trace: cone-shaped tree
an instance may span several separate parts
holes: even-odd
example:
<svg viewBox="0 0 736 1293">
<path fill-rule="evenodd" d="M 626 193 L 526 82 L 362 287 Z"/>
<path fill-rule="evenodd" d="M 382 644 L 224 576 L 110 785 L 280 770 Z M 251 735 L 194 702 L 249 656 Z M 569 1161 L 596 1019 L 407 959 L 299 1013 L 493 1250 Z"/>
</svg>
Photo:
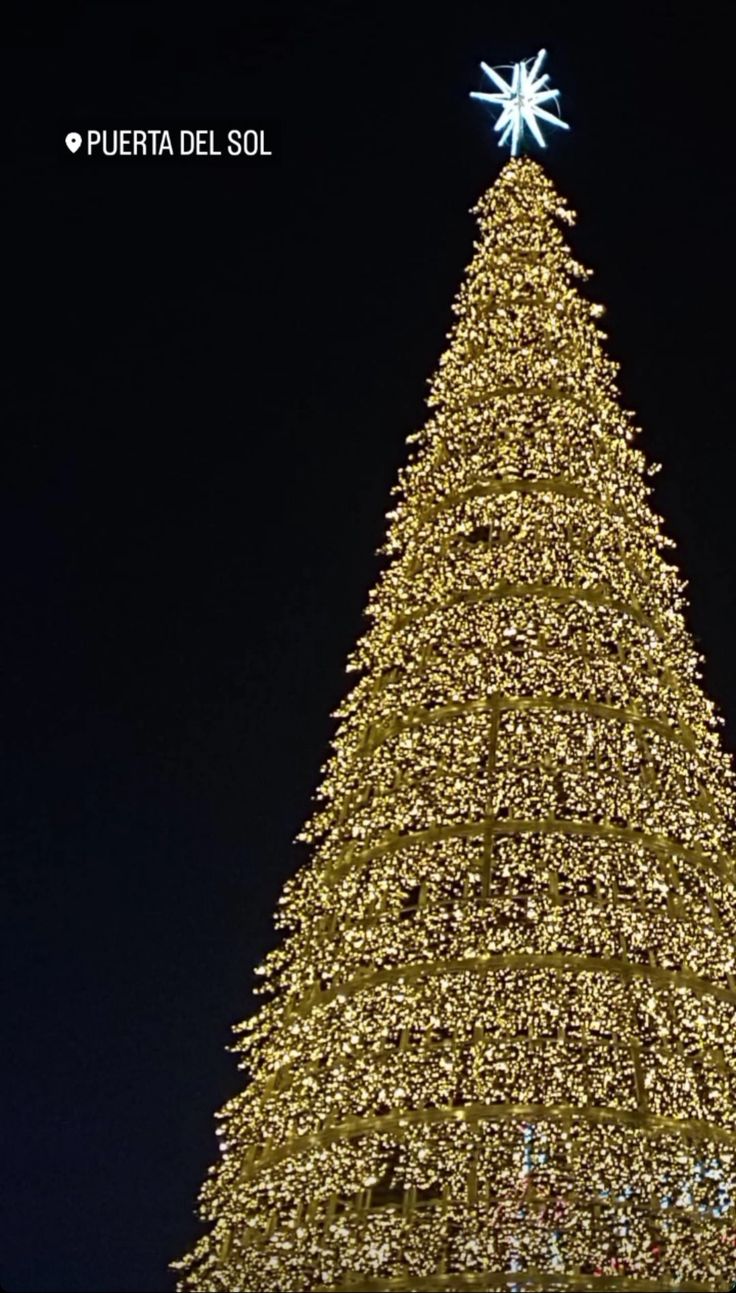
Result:
<svg viewBox="0 0 736 1293">
<path fill-rule="evenodd" d="M 222 1157 L 203 1190 L 203 1211 L 211 1230 L 184 1263 L 183 1288 L 217 1290 L 726 1289 L 736 1253 L 736 871 L 731 858 L 734 788 L 712 706 L 699 687 L 699 658 L 683 621 L 682 579 L 667 561 L 631 419 L 618 405 L 614 364 L 602 353 L 596 308 L 575 287 L 586 275 L 570 254 L 557 224 L 573 219 L 538 163 L 510 160 L 478 208 L 482 235 L 456 304 L 457 320 L 431 389 L 431 417 L 401 478 L 386 545 L 390 562 L 370 600 L 371 624 L 349 666 L 359 677 L 344 704 L 316 815 L 305 832 L 313 857 L 285 888 L 280 919 L 289 932 L 262 969 L 272 998 L 237 1032 L 251 1084 L 222 1111 Z"/>
</svg>

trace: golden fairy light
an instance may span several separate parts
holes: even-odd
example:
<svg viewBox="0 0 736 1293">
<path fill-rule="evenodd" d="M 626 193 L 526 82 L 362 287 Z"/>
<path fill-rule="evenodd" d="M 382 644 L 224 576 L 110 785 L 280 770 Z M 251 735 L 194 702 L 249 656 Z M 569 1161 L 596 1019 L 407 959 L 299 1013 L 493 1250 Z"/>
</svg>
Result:
<svg viewBox="0 0 736 1293">
<path fill-rule="evenodd" d="M 631 417 L 619 407 L 614 364 L 601 350 L 600 311 L 577 290 L 588 274 L 573 259 L 558 226 L 574 218 L 537 162 L 512 157 L 478 207 L 481 236 L 454 307 L 457 317 L 431 388 L 429 422 L 416 436 L 389 518 L 385 569 L 369 600 L 369 626 L 348 665 L 354 685 L 343 703 L 315 814 L 303 833 L 311 858 L 285 887 L 278 916 L 285 938 L 260 967 L 265 1003 L 235 1034 L 249 1083 L 220 1113 L 221 1155 L 201 1194 L 207 1234 L 178 1266 L 182 1290 L 356 1290 L 726 1289 L 736 1269 L 736 875 L 733 858 L 734 780 L 683 615 L 683 581 L 667 559 Z"/>
</svg>

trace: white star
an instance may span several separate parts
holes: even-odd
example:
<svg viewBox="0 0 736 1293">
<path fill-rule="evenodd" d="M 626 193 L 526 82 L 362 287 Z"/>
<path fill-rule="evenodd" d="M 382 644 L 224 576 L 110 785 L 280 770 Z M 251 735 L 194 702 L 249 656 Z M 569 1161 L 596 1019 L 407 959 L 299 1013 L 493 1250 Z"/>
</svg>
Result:
<svg viewBox="0 0 736 1293">
<path fill-rule="evenodd" d="M 556 109 L 559 91 L 545 88 L 549 79 L 549 74 L 537 75 L 546 55 L 546 50 L 540 50 L 535 59 L 528 59 L 513 65 L 511 79 L 509 83 L 493 68 L 481 62 L 482 69 L 499 89 L 500 93 L 471 92 L 471 97 L 503 106 L 494 129 L 502 132 L 498 146 L 504 146 L 510 140 L 511 156 L 517 156 L 525 125 L 541 147 L 546 146 L 537 118 L 565 129 L 570 127 L 559 117 L 539 106 L 547 102 L 554 102 Z"/>
</svg>

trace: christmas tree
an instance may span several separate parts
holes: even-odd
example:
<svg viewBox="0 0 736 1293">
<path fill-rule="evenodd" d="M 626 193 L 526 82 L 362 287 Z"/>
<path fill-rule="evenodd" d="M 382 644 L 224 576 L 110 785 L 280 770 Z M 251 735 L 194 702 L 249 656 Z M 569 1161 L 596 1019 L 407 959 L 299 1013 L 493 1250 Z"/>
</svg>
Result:
<svg viewBox="0 0 736 1293">
<path fill-rule="evenodd" d="M 614 363 L 603 354 L 597 307 L 578 290 L 588 273 L 573 259 L 559 227 L 574 218 L 537 162 L 513 156 L 477 207 L 481 235 L 456 302 L 456 320 L 431 388 L 429 418 L 400 477 L 385 546 L 387 565 L 369 601 L 369 626 L 348 666 L 356 681 L 344 702 L 316 813 L 303 834 L 312 854 L 280 899 L 283 940 L 261 968 L 268 1000 L 236 1033 L 250 1082 L 220 1113 L 221 1158 L 204 1186 L 201 1211 L 211 1228 L 180 1267 L 182 1289 L 255 1290 L 727 1289 L 736 1256 L 736 869 L 732 860 L 734 785 L 712 705 L 701 690 L 698 655 L 684 622 L 683 580 L 668 561 L 631 415 L 619 408 Z"/>
</svg>

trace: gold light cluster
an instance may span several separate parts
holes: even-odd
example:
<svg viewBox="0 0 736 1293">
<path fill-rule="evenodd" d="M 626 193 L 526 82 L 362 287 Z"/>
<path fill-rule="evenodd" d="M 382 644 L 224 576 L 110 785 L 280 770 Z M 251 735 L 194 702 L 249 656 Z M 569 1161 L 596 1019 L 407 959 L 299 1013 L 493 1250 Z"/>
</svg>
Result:
<svg viewBox="0 0 736 1293">
<path fill-rule="evenodd" d="M 343 703 L 315 814 L 303 834 L 312 856 L 286 887 L 278 916 L 285 938 L 260 967 L 265 1003 L 235 1034 L 250 1083 L 220 1113 L 221 1155 L 202 1191 L 201 1212 L 210 1229 L 179 1267 L 182 1290 L 356 1290 L 726 1289 L 736 1274 L 736 886 L 733 778 L 684 619 L 683 583 L 667 557 L 630 415 L 618 405 L 615 364 L 601 352 L 600 312 L 577 289 L 588 274 L 572 258 L 558 226 L 573 219 L 538 164 L 513 158 L 478 207 L 481 235 L 455 305 L 456 321 L 430 391 L 431 414 L 400 477 L 385 544 L 386 568 L 369 600 L 369 627 L 348 664 L 356 683 Z"/>
</svg>

